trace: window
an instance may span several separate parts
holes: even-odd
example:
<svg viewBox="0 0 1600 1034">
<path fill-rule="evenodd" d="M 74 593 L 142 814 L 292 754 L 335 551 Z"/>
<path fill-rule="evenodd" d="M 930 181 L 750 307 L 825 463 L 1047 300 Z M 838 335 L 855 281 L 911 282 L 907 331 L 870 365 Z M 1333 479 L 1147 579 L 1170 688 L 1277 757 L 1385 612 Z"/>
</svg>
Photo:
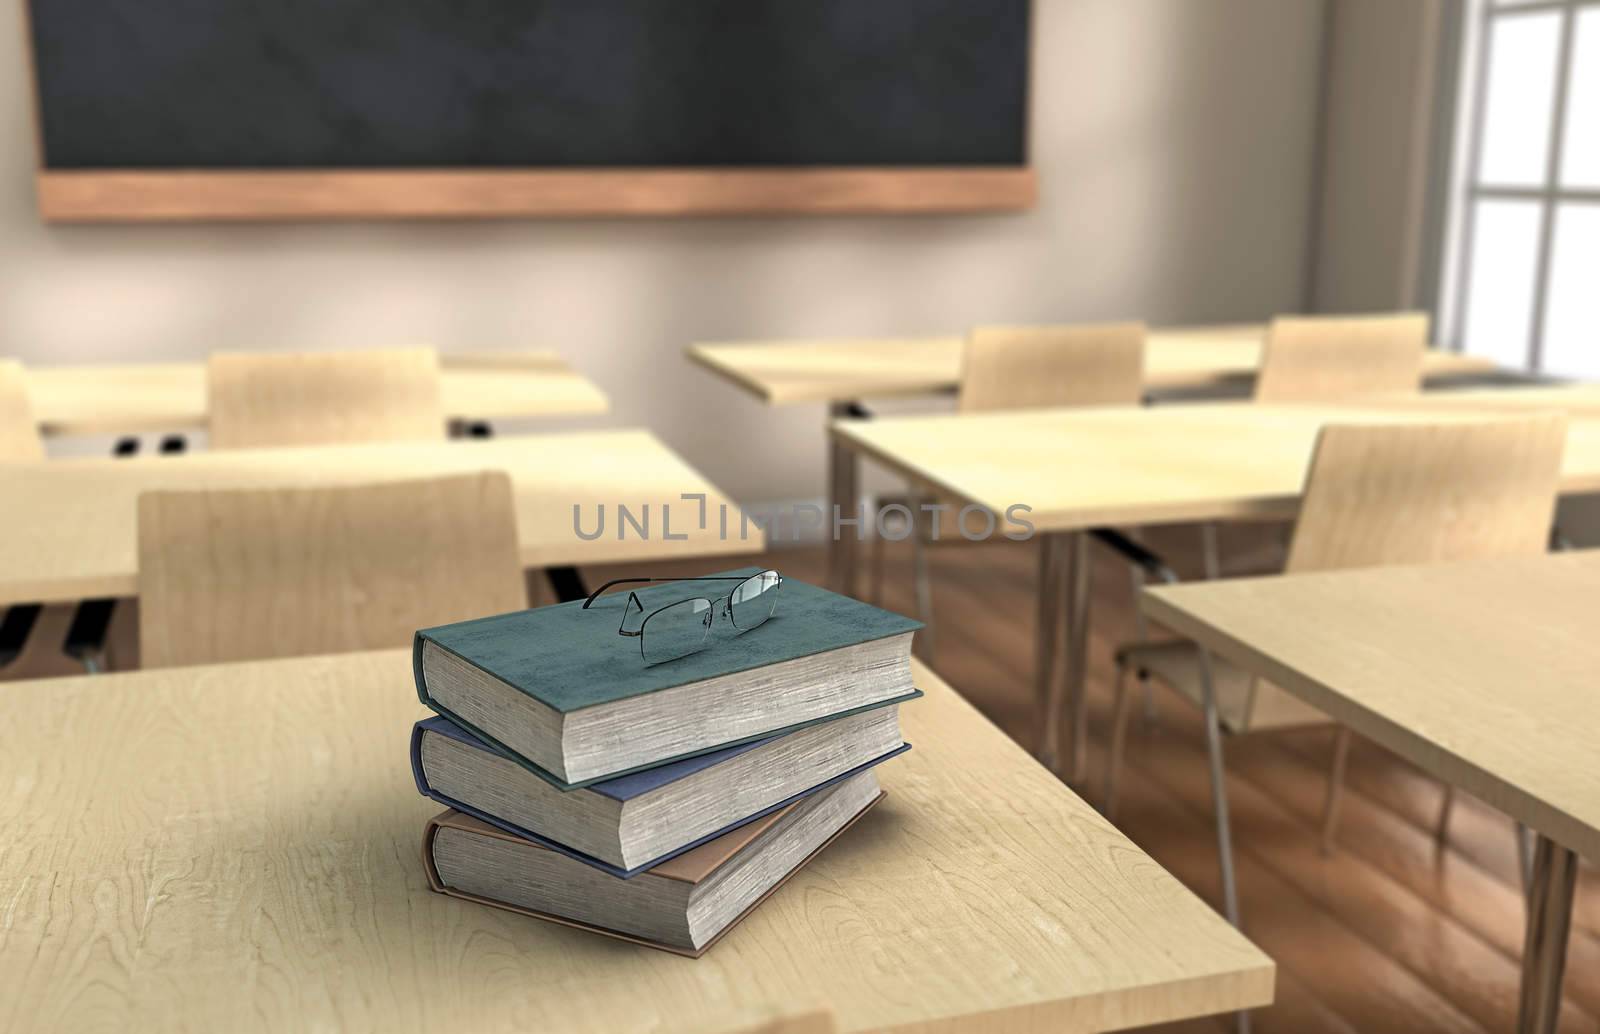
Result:
<svg viewBox="0 0 1600 1034">
<path fill-rule="evenodd" d="M 1461 91 L 1461 120 L 1441 312 L 1445 339 L 1466 352 L 1488 356 L 1502 364 L 1562 376 L 1600 378 L 1600 0 L 1472 0 L 1468 5 Z"/>
</svg>

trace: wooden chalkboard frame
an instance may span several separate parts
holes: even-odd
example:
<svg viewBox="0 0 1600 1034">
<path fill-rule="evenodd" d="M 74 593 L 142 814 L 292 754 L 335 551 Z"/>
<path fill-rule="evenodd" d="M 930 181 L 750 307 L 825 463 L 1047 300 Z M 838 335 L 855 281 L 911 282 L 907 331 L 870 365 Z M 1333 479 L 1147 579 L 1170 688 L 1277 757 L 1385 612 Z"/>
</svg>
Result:
<svg viewBox="0 0 1600 1034">
<path fill-rule="evenodd" d="M 969 213 L 1028 209 L 1037 201 L 1037 177 L 1030 163 L 1013 166 L 717 168 L 580 168 L 200 170 L 60 170 L 45 166 L 41 104 L 27 0 L 19 0 L 34 118 L 37 198 L 41 219 L 56 223 L 234 222 L 577 217 L 629 217 Z M 1027 100 L 1030 125 L 1024 127 L 1025 153 L 1031 150 L 1032 60 Z"/>
<path fill-rule="evenodd" d="M 153 222 L 625 216 L 805 214 L 958 213 L 1029 208 L 1036 200 L 1036 177 L 1031 167 L 847 168 L 747 169 L 717 168 L 590 169 L 153 171 L 141 170 L 58 171 L 40 167 L 36 180 L 40 214 L 50 222 Z"/>
</svg>

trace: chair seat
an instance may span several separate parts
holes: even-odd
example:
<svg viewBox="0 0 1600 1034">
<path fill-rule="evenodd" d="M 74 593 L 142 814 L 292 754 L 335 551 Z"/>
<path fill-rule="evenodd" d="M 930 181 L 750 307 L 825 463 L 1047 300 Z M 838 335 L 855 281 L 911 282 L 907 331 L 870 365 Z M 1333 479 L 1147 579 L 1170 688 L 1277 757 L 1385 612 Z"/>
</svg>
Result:
<svg viewBox="0 0 1600 1034">
<path fill-rule="evenodd" d="M 1213 654 L 1212 667 L 1219 721 L 1225 730 L 1234 734 L 1267 729 L 1327 724 L 1332 720 L 1322 712 L 1265 680 L 1257 680 L 1248 672 Z M 1198 707 L 1203 702 L 1199 651 L 1191 641 L 1176 641 L 1125 645 L 1117 651 L 1118 664 L 1143 670 L 1159 678 Z"/>
<path fill-rule="evenodd" d="M 1203 701 L 1199 650 L 1188 640 L 1126 645 L 1116 654 L 1123 665 L 1155 676 L 1199 707 Z M 1219 721 L 1227 731 L 1237 734 L 1246 730 L 1248 719 L 1252 674 L 1213 654 L 1212 667 Z"/>
</svg>

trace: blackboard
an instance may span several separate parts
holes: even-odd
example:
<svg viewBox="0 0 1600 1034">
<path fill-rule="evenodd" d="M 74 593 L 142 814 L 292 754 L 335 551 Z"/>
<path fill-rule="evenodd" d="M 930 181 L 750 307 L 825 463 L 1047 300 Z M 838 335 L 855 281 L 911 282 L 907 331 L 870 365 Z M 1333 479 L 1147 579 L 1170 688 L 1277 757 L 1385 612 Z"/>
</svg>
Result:
<svg viewBox="0 0 1600 1034">
<path fill-rule="evenodd" d="M 30 9 L 44 167 L 48 170 L 245 170 L 435 168 L 1025 166 L 1029 31 L 1029 0 L 31 0 Z"/>
</svg>

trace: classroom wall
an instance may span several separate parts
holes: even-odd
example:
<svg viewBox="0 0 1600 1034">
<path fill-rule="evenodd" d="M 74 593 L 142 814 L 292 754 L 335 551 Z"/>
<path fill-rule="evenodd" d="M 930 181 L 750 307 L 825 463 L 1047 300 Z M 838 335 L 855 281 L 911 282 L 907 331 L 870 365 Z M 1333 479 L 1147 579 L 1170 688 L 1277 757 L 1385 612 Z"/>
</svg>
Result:
<svg viewBox="0 0 1600 1034">
<path fill-rule="evenodd" d="M 0 18 L 0 349 L 34 363 L 201 357 L 211 349 L 323 347 L 430 341 L 444 348 L 555 346 L 611 394 L 615 413 L 597 423 L 650 426 L 739 500 L 752 503 L 822 496 L 822 408 L 767 410 L 681 358 L 692 340 L 952 332 L 982 321 L 1028 322 L 1143 317 L 1154 323 L 1252 320 L 1301 307 L 1306 283 L 1322 0 L 1037 0 L 1033 152 L 1040 175 L 1040 204 L 1025 214 L 972 217 L 806 218 L 178 227 L 45 227 L 34 212 L 31 103 L 19 18 Z"/>
<path fill-rule="evenodd" d="M 1435 249 L 1441 167 L 1449 141 L 1439 133 L 1449 116 L 1448 50 L 1443 37 L 1449 17 L 1448 0 L 1328 0 L 1324 36 L 1326 76 L 1320 148 L 1318 219 L 1313 228 L 1312 308 L 1321 312 L 1364 312 L 1431 307 L 1438 257 Z"/>
</svg>

